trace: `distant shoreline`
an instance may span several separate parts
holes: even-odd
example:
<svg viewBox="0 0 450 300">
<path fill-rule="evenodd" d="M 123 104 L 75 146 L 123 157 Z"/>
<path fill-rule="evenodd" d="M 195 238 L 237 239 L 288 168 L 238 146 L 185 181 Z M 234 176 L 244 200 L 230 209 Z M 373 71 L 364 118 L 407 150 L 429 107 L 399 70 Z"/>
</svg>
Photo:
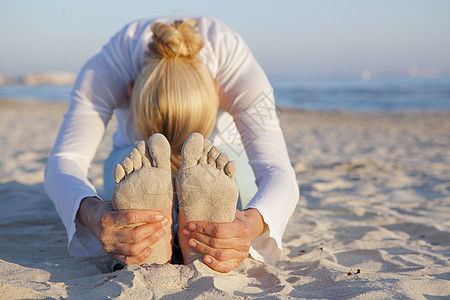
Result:
<svg viewBox="0 0 450 300">
<path fill-rule="evenodd" d="M 289 79 L 271 81 L 277 106 L 283 109 L 288 108 L 307 111 L 336 111 L 369 113 L 376 112 L 385 113 L 423 111 L 450 111 L 450 102 L 448 98 L 450 91 L 450 77 L 433 79 L 409 78 L 373 79 L 366 81 L 358 79 L 332 79 L 310 80 L 293 78 Z M 0 99 L 12 99 L 16 101 L 39 101 L 64 102 L 69 101 L 73 85 L 72 80 L 62 81 L 55 85 L 50 76 L 39 76 L 34 80 L 28 80 L 29 83 L 0 85 Z M 270 96 L 270 91 L 266 91 L 258 96 L 263 101 Z M 70 79 L 70 75 L 65 78 Z"/>
<path fill-rule="evenodd" d="M 23 76 L 14 76 L 0 75 L 0 86 L 13 85 L 24 85 L 28 86 L 43 85 L 73 85 L 76 78 L 76 74 L 69 72 L 57 71 L 52 72 L 45 72 L 33 73 L 27 74 Z"/>
<path fill-rule="evenodd" d="M 423 111 L 406 111 L 400 112 L 396 111 L 392 112 L 361 112 L 337 110 L 308 110 L 285 107 L 281 107 L 278 112 L 279 118 L 294 117 L 304 118 L 306 116 L 310 115 L 326 119 L 338 117 L 342 117 L 351 119 L 358 116 L 373 117 L 380 117 L 385 116 L 390 118 L 393 117 L 406 118 L 410 117 L 417 118 L 421 116 L 426 117 L 449 117 L 450 111 L 431 111 L 427 110 Z M 0 109 L 11 110 L 45 110 L 49 108 L 56 109 L 62 111 L 66 111 L 69 106 L 69 101 L 57 101 L 33 99 L 0 98 Z"/>
</svg>

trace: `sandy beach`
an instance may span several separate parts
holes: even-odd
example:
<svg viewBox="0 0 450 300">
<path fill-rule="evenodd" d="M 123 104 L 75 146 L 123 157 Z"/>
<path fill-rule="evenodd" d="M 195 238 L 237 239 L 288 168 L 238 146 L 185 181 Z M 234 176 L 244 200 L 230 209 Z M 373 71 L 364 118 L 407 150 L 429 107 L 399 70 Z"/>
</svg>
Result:
<svg viewBox="0 0 450 300">
<path fill-rule="evenodd" d="M 379 114 L 365 114 L 338 112 L 303 112 L 284 109 L 280 111 L 281 122 L 301 193 L 300 202 L 289 223 L 283 240 L 284 256 L 275 266 L 265 265 L 248 257 L 239 268 L 227 274 L 220 274 L 197 262 L 186 266 L 169 264 L 153 267 L 129 266 L 122 270 L 110 272 L 112 261 L 104 252 L 84 259 L 71 257 L 66 250 L 67 236 L 56 210 L 43 189 L 44 168 L 68 104 L 59 102 L 18 102 L 2 100 L 0 104 L 0 205 L 0 299 L 45 299 L 50 298 L 95 299 L 116 298 L 127 299 L 242 299 L 339 298 L 360 298 L 369 299 L 394 298 L 431 299 L 450 296 L 450 112 L 434 112 Z M 113 119 L 91 166 L 90 177 L 101 195 L 103 163 L 112 146 L 111 138 L 116 124 Z"/>
</svg>

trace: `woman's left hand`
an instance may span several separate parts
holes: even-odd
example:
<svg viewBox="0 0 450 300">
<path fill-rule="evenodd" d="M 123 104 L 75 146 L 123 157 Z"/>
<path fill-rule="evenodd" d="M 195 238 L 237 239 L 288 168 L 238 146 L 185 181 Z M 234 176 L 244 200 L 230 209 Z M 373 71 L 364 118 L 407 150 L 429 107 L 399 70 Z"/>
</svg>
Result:
<svg viewBox="0 0 450 300">
<path fill-rule="evenodd" d="M 214 270 L 225 273 L 229 272 L 239 266 L 248 255 L 252 240 L 261 234 L 266 227 L 259 212 L 255 209 L 251 209 L 244 211 L 236 210 L 235 220 L 230 223 L 211 223 L 198 221 L 189 223 L 188 227 L 184 228 L 182 234 L 189 238 L 188 245 L 199 253 L 204 254 L 203 261 Z"/>
</svg>

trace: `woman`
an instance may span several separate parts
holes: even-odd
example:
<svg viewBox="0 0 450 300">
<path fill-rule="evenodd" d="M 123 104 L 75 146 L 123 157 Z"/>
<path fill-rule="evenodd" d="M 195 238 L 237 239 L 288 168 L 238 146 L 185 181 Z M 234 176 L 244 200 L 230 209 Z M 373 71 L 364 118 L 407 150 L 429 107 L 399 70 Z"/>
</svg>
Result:
<svg viewBox="0 0 450 300">
<path fill-rule="evenodd" d="M 172 233 L 161 230 L 173 217 L 154 210 L 134 210 L 114 211 L 110 201 L 102 201 L 87 178 L 88 169 L 112 114 L 116 114 L 118 125 L 113 139 L 114 149 L 105 164 L 105 199 L 110 200 L 114 184 L 113 167 L 128 155 L 136 142 L 158 132 L 162 133 L 169 141 L 172 152 L 172 170 L 175 175 L 180 165 L 181 148 L 187 137 L 195 131 L 207 137 L 237 164 L 236 181 L 239 189 L 240 205 L 244 210 L 237 210 L 235 221 L 230 223 L 195 222 L 178 231 L 189 238 L 189 246 L 204 255 L 203 261 L 216 271 L 227 272 L 239 266 L 249 253 L 256 259 L 268 263 L 275 263 L 282 255 L 281 239 L 288 221 L 297 203 L 299 191 L 276 114 L 272 89 L 267 78 L 241 37 L 217 20 L 209 17 L 174 22 L 168 18 L 142 20 L 128 24 L 105 45 L 101 52 L 88 61 L 79 74 L 71 96 L 71 102 L 46 168 L 45 179 L 45 190 L 54 203 L 68 233 L 68 250 L 74 256 L 90 256 L 103 248 L 112 258 L 124 264 L 142 263 L 152 252 L 152 245 L 164 235 Z M 145 224 L 135 228 L 126 225 Z"/>
</svg>

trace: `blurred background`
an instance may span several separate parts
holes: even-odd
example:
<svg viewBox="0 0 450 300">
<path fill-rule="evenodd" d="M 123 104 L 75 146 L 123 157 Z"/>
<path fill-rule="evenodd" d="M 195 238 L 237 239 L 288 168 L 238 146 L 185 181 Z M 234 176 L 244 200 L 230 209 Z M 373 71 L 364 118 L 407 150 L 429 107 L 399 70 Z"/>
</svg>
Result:
<svg viewBox="0 0 450 300">
<path fill-rule="evenodd" d="M 319 110 L 390 111 L 419 110 L 450 110 L 450 1 L 438 0 L 359 1 L 355 0 L 289 1 L 237 1 L 215 2 L 203 0 L 190 3 L 183 1 L 146 1 L 142 0 L 118 1 L 19 0 L 11 1 L 0 0 L 0 98 L 55 100 L 68 100 L 71 80 L 89 58 L 99 51 L 109 38 L 129 22 L 140 18 L 164 16 L 209 15 L 220 19 L 243 37 L 272 82 L 278 104 L 285 107 Z M 60 80 L 52 83 L 32 75 L 55 72 Z"/>
</svg>

